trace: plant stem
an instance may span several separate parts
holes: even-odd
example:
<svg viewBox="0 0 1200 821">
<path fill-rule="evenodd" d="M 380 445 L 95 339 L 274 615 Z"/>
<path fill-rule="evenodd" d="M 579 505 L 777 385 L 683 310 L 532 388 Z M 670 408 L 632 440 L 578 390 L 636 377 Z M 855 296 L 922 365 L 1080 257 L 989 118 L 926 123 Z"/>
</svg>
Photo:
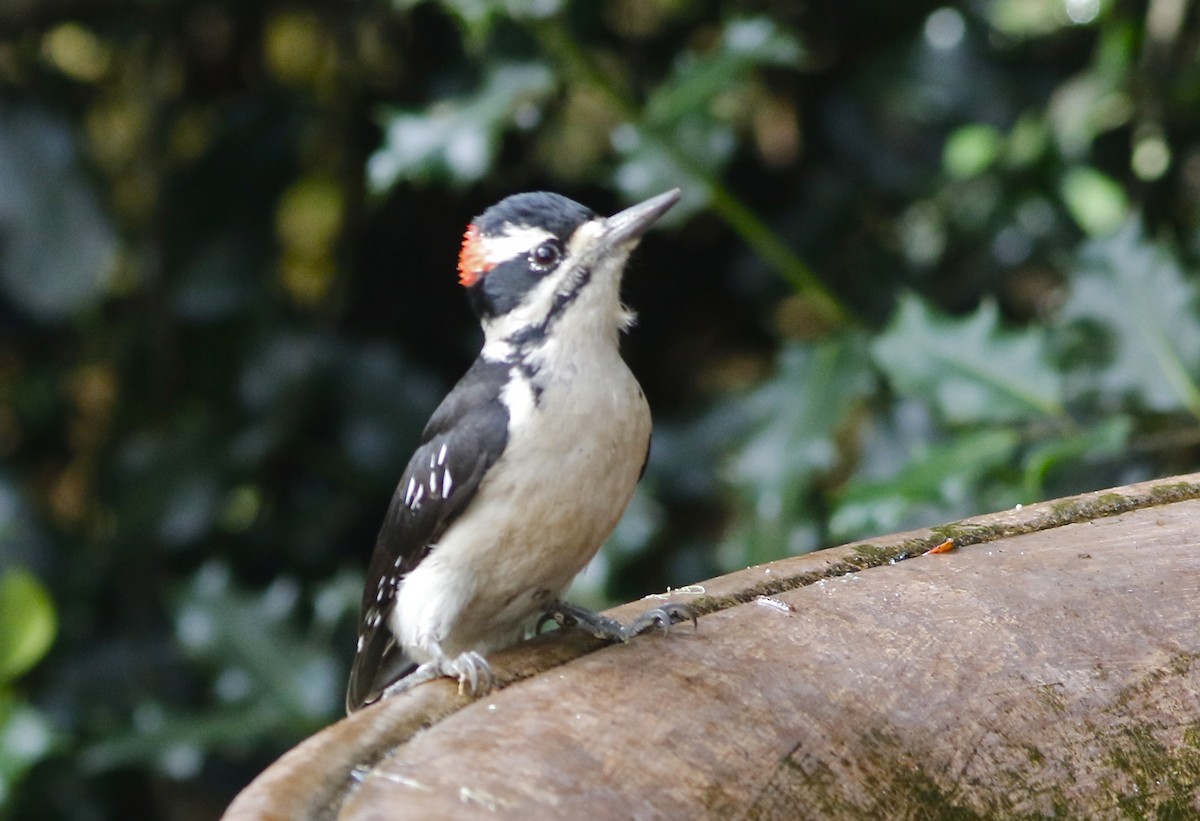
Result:
<svg viewBox="0 0 1200 821">
<path fill-rule="evenodd" d="M 813 309 L 828 325 L 835 327 L 847 324 L 851 318 L 847 310 L 813 271 L 734 193 L 680 149 L 675 141 L 643 122 L 635 104 L 614 85 L 609 75 L 603 72 L 564 29 L 561 19 L 531 21 L 530 27 L 546 50 L 559 65 L 601 93 L 622 117 L 635 125 L 642 137 L 650 140 L 682 170 L 705 189 L 712 208 L 755 252 L 771 268 L 808 301 Z"/>
</svg>

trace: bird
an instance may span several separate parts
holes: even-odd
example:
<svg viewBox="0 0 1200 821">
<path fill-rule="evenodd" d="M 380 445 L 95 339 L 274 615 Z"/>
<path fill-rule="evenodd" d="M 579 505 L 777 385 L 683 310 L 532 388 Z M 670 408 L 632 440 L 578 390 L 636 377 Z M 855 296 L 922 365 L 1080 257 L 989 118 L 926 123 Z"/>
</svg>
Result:
<svg viewBox="0 0 1200 821">
<path fill-rule="evenodd" d="M 564 601 L 567 588 L 614 530 L 644 472 L 650 449 L 651 415 L 644 393 L 619 352 L 619 336 L 634 323 L 634 314 L 620 300 L 620 286 L 628 258 L 646 231 L 680 200 L 680 189 L 672 189 L 605 218 L 563 195 L 549 192 L 514 193 L 484 211 L 467 226 L 459 253 L 458 281 L 483 329 L 483 343 L 477 358 L 432 414 L 394 492 L 369 561 L 346 700 L 347 713 L 441 676 L 458 680 L 460 690 L 480 697 L 495 684 L 487 654 L 511 645 L 550 622 L 578 628 L 611 642 L 623 642 L 647 630 L 697 618 L 688 606 L 670 602 L 649 609 L 627 625 Z"/>
</svg>

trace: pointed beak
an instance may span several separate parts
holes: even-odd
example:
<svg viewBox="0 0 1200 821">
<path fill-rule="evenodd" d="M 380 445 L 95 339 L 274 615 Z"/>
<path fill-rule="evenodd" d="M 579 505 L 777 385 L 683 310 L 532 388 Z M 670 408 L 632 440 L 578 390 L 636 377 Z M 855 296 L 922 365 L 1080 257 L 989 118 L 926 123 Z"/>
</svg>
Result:
<svg viewBox="0 0 1200 821">
<path fill-rule="evenodd" d="M 676 188 L 651 198 L 617 213 L 606 220 L 603 241 L 606 246 L 613 247 L 637 240 L 673 206 L 677 203 L 681 195 L 680 189 Z"/>
</svg>

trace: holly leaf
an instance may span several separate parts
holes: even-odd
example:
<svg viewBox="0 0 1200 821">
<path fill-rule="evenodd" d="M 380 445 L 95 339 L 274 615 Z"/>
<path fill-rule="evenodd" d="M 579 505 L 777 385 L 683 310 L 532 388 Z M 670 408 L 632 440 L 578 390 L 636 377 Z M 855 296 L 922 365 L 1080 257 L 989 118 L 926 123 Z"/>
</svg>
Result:
<svg viewBox="0 0 1200 821">
<path fill-rule="evenodd" d="M 830 521 L 831 533 L 839 542 L 948 520 L 978 512 L 969 508 L 979 497 L 979 487 L 988 476 L 1011 462 L 1020 443 L 1020 436 L 1011 429 L 988 428 L 961 434 L 948 441 L 931 444 L 919 443 L 905 465 L 892 476 L 879 479 L 856 477 L 850 480 L 838 495 Z"/>
<path fill-rule="evenodd" d="M 681 187 L 684 196 L 669 217 L 677 221 L 708 205 L 710 182 L 728 162 L 738 144 L 736 119 L 745 107 L 729 103 L 750 97 L 748 90 L 757 70 L 762 67 L 800 67 L 805 53 L 799 41 L 774 21 L 764 17 L 749 17 L 730 20 L 713 46 L 703 53 L 689 52 L 677 59 L 670 77 L 655 88 L 645 104 L 639 123 L 627 123 L 613 131 L 612 142 L 621 160 L 614 173 L 615 183 L 629 201 L 639 201 L 671 187 Z"/>
<path fill-rule="evenodd" d="M 902 297 L 896 314 L 886 331 L 873 344 L 871 350 L 877 365 L 900 393 L 921 398 L 933 405 L 948 422 L 961 424 L 1020 421 L 1041 417 L 1063 417 L 1061 378 L 1050 362 L 1044 330 L 1035 327 L 1009 331 L 1000 326 L 997 307 L 991 300 L 983 302 L 973 315 L 958 319 L 940 314 L 912 294 Z"/>
<path fill-rule="evenodd" d="M 541 63 L 502 63 L 491 68 L 481 87 L 473 93 L 441 100 L 422 111 L 391 111 L 383 116 L 384 143 L 368 160 L 368 175 L 372 189 L 377 192 L 385 191 L 401 180 L 446 179 L 455 184 L 465 185 L 481 178 L 491 169 L 501 137 L 507 128 L 527 122 L 531 125 L 539 118 L 537 106 L 555 87 L 554 75 Z"/>
<path fill-rule="evenodd" d="M 1110 237 L 1088 243 L 1081 252 L 1079 262 L 1071 277 L 1068 297 L 1057 316 L 1060 327 L 1081 323 L 1100 335 L 1107 344 L 1101 364 L 1088 370 L 1087 385 L 1098 392 L 1129 398 L 1145 409 L 1163 412 L 1185 408 L 1200 418 L 1200 392 L 1194 375 L 1200 372 L 1200 303 L 1196 281 L 1187 277 L 1173 254 L 1160 244 L 1145 240 L 1140 219 L 1131 219 Z"/>
<path fill-rule="evenodd" d="M 728 567 L 746 566 L 813 549 L 819 546 L 815 514 L 810 505 L 813 488 L 841 461 L 837 437 L 874 385 L 860 336 L 849 334 L 812 345 L 792 344 L 781 351 L 776 375 L 744 398 L 741 404 L 748 415 L 748 434 L 742 447 L 729 464 L 728 475 L 739 501 L 739 513 L 721 552 Z"/>
</svg>

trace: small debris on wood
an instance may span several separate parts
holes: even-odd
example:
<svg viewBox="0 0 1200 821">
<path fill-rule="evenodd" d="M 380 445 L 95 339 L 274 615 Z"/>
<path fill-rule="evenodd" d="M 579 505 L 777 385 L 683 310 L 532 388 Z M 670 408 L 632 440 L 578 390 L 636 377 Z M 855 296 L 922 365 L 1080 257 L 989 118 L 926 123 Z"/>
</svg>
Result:
<svg viewBox="0 0 1200 821">
<path fill-rule="evenodd" d="M 678 588 L 672 588 L 668 586 L 665 593 L 660 593 L 648 594 L 643 598 L 650 599 L 656 599 L 663 600 L 668 599 L 675 595 L 704 595 L 706 591 L 704 585 L 689 585 Z"/>
<path fill-rule="evenodd" d="M 922 554 L 926 556 L 948 553 L 954 550 L 956 546 L 953 539 L 946 539 L 945 541 Z"/>
<path fill-rule="evenodd" d="M 755 600 L 757 604 L 787 613 L 796 612 L 795 606 L 773 597 L 765 596 L 758 596 Z"/>
</svg>

